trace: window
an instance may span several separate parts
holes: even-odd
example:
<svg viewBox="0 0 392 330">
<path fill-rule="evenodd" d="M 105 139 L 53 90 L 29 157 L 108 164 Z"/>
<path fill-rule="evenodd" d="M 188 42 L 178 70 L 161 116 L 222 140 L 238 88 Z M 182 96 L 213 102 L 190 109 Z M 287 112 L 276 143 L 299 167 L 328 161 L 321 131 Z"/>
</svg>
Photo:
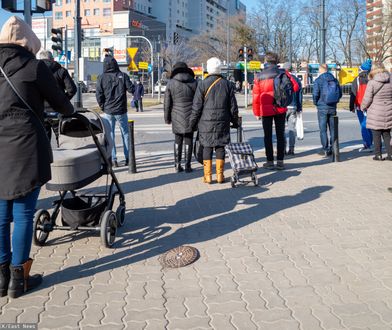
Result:
<svg viewBox="0 0 392 330">
<path fill-rule="evenodd" d="M 111 9 L 109 8 L 104 8 L 103 11 L 103 16 L 111 16 Z"/>
<path fill-rule="evenodd" d="M 148 13 L 151 14 L 152 14 L 152 7 L 148 7 Z"/>
<path fill-rule="evenodd" d="M 62 12 L 56 12 L 55 14 L 55 18 L 56 20 L 60 20 L 64 17 L 63 16 Z"/>
<path fill-rule="evenodd" d="M 103 0 L 104 3 L 110 3 L 112 1 L 110 0 Z"/>
<path fill-rule="evenodd" d="M 71 15 L 71 11 L 66 11 L 66 17 L 70 17 Z"/>
<path fill-rule="evenodd" d="M 62 0 L 56 0 L 56 6 L 62 6 Z"/>
<path fill-rule="evenodd" d="M 66 4 L 70 4 L 71 2 L 71 0 L 66 0 Z"/>
<path fill-rule="evenodd" d="M 84 16 L 90 16 L 91 14 L 90 9 L 86 9 L 85 11 L 84 9 Z"/>
<path fill-rule="evenodd" d="M 94 16 L 99 16 L 100 14 L 100 10 L 101 9 L 97 8 L 95 9 L 94 10 Z"/>
</svg>

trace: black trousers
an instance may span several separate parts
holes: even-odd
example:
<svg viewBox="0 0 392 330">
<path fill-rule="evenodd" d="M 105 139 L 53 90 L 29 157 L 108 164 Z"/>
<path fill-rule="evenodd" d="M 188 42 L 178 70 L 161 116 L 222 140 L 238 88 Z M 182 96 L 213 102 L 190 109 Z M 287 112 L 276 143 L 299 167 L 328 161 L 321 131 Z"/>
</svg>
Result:
<svg viewBox="0 0 392 330">
<path fill-rule="evenodd" d="M 224 146 L 218 146 L 216 147 L 203 147 L 203 160 L 212 160 L 213 152 L 215 148 L 216 158 L 217 159 L 224 160 L 225 158 L 225 150 Z"/>
<path fill-rule="evenodd" d="M 192 146 L 193 142 L 193 132 L 189 133 L 181 134 L 175 134 L 175 142 L 176 144 L 181 145 L 183 144 Z"/>
<path fill-rule="evenodd" d="M 375 155 L 381 156 L 382 152 L 381 145 L 381 137 L 383 138 L 386 152 L 388 156 L 391 156 L 391 148 L 390 144 L 391 138 L 391 131 L 389 130 L 376 130 L 372 129 L 374 144 L 374 151 Z"/>
<path fill-rule="evenodd" d="M 285 119 L 286 115 L 285 113 L 279 114 L 271 116 L 262 117 L 262 121 L 264 133 L 264 141 L 266 152 L 267 161 L 274 161 L 273 148 L 272 135 L 272 131 L 273 121 L 275 124 L 276 135 L 277 141 L 277 160 L 281 162 L 284 158 L 285 140 Z"/>
</svg>

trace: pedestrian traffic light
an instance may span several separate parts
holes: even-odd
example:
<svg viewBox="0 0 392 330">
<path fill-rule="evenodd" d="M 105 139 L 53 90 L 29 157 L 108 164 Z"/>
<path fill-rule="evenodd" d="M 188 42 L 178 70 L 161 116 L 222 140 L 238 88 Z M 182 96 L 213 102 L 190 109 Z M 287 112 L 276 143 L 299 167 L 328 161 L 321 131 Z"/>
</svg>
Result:
<svg viewBox="0 0 392 330">
<path fill-rule="evenodd" d="M 253 50 L 252 48 L 248 48 L 247 51 L 247 59 L 250 61 L 254 60 L 253 59 Z"/>
<path fill-rule="evenodd" d="M 84 31 L 82 28 L 81 31 L 80 40 L 83 42 L 85 40 L 85 36 Z"/>
<path fill-rule="evenodd" d="M 238 51 L 238 59 L 239 61 L 243 61 L 244 59 L 244 49 L 242 48 L 241 47 Z"/>
<path fill-rule="evenodd" d="M 51 39 L 53 43 L 52 48 L 53 50 L 59 52 L 57 53 L 61 53 L 63 50 L 63 39 L 62 28 L 52 28 L 51 31 L 53 35 Z"/>
<path fill-rule="evenodd" d="M 174 32 L 173 38 L 173 42 L 174 44 L 178 44 L 179 40 L 179 34 L 176 32 Z"/>
</svg>

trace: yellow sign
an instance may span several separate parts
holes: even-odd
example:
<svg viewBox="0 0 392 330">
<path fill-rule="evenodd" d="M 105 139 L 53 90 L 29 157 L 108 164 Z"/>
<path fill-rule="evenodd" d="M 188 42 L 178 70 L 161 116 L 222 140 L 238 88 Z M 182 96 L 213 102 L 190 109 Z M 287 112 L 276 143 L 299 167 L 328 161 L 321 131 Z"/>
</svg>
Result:
<svg viewBox="0 0 392 330">
<path fill-rule="evenodd" d="M 349 68 L 341 68 L 338 78 L 340 84 L 343 85 L 353 82 L 358 75 L 359 73 L 359 69 L 356 67 L 353 67 Z"/>
<path fill-rule="evenodd" d="M 130 62 L 128 66 L 128 71 L 137 71 L 139 70 L 134 60 L 135 58 L 135 56 L 138 50 L 138 48 L 127 48 L 127 51 L 130 58 Z"/>
<path fill-rule="evenodd" d="M 250 61 L 249 64 L 249 69 L 252 70 L 260 70 L 261 68 L 261 62 L 259 61 Z"/>
<path fill-rule="evenodd" d="M 139 62 L 139 69 L 144 70 L 148 70 L 148 62 Z"/>
</svg>

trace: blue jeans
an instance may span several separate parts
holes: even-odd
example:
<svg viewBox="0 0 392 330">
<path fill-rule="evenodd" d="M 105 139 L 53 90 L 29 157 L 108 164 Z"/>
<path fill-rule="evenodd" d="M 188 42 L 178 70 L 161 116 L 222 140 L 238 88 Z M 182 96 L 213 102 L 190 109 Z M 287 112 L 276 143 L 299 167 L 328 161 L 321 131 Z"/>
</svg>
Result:
<svg viewBox="0 0 392 330">
<path fill-rule="evenodd" d="M 364 146 L 365 148 L 369 148 L 372 146 L 373 142 L 373 137 L 372 132 L 371 130 L 366 128 L 366 121 L 367 117 L 364 113 L 363 111 L 359 110 L 356 111 L 361 128 L 361 133 L 363 141 Z"/>
<path fill-rule="evenodd" d="M 287 136 L 289 148 L 290 150 L 294 150 L 295 144 L 296 135 L 296 131 L 297 113 L 296 108 L 288 108 L 288 109 L 286 113 L 286 117 L 288 136 L 288 138 Z"/>
<path fill-rule="evenodd" d="M 105 117 L 109 120 L 111 127 L 111 134 L 114 144 L 114 146 L 112 152 L 112 160 L 115 161 L 117 160 L 116 151 L 115 134 L 115 130 L 116 122 L 118 122 L 120 127 L 121 135 L 123 144 L 123 148 L 125 159 L 129 159 L 129 137 L 128 120 L 128 116 L 125 112 L 125 114 L 119 115 L 113 115 L 105 114 Z"/>
<path fill-rule="evenodd" d="M 333 118 L 336 114 L 336 110 L 318 110 L 318 118 L 320 133 L 320 138 L 323 150 L 326 152 L 330 152 L 332 149 L 333 140 L 334 136 L 334 123 Z M 329 128 L 329 140 L 327 131 Z"/>
<path fill-rule="evenodd" d="M 4 200 L 0 199 L 0 263 L 11 262 L 12 266 L 20 265 L 27 261 L 29 257 L 31 248 L 33 231 L 33 219 L 40 190 L 40 188 L 37 188 L 26 196 L 12 200 Z M 10 229 L 12 220 L 14 224 L 12 236 L 12 253 L 11 250 L 11 246 Z"/>
</svg>

